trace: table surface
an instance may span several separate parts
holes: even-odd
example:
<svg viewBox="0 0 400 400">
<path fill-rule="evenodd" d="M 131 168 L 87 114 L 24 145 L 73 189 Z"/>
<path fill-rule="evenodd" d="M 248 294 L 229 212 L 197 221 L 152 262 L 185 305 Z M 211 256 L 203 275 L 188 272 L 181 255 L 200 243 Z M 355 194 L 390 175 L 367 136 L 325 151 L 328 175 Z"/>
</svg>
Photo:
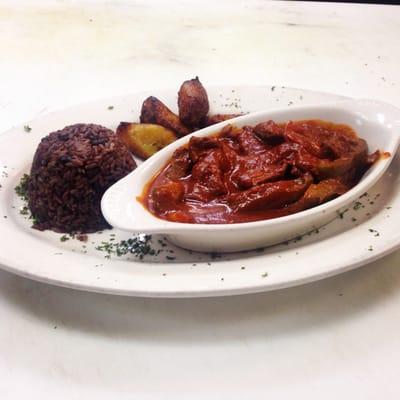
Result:
<svg viewBox="0 0 400 400">
<path fill-rule="evenodd" d="M 400 251 L 362 268 L 333 278 L 295 288 L 261 294 L 221 298 L 173 300 L 128 298 L 73 291 L 34 282 L 0 271 L 0 397 L 6 399 L 39 398 L 44 399 L 241 399 L 245 398 L 356 399 L 399 399 L 400 321 Z M 399 106 L 400 7 L 391 6 L 254 1 L 172 1 L 91 1 L 87 0 L 53 1 L 0 0 L 0 131 L 53 110 L 93 99 L 146 89 L 177 88 L 183 80 L 198 75 L 208 84 L 266 84 L 299 87 L 349 96 L 380 99 Z"/>
</svg>

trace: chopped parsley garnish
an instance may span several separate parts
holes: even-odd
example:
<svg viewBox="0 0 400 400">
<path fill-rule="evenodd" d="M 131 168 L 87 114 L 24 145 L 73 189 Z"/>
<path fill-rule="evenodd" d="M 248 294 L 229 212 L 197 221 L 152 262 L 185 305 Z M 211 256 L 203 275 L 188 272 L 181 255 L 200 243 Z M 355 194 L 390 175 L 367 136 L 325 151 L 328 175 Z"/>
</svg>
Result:
<svg viewBox="0 0 400 400">
<path fill-rule="evenodd" d="M 24 131 L 28 133 L 33 129 L 28 125 L 25 125 L 24 127 Z"/>
<path fill-rule="evenodd" d="M 369 232 L 373 233 L 375 237 L 378 237 L 380 235 L 378 231 L 374 229 L 369 229 Z"/>
<path fill-rule="evenodd" d="M 28 200 L 27 191 L 28 183 L 29 179 L 29 175 L 25 174 L 21 177 L 19 184 L 15 187 L 15 191 L 18 196 L 23 200 L 26 201 Z"/>
<path fill-rule="evenodd" d="M 22 215 L 29 215 L 29 210 L 27 206 L 25 205 L 23 206 L 22 206 L 19 212 Z"/>
<path fill-rule="evenodd" d="M 337 213 L 340 219 L 343 219 L 345 213 L 349 211 L 349 209 L 346 209 L 340 212 L 338 211 Z"/>
<path fill-rule="evenodd" d="M 60 241 L 63 242 L 68 241 L 70 238 L 66 235 L 65 234 L 60 237 Z"/>
<path fill-rule="evenodd" d="M 127 254 L 131 254 L 138 258 L 142 260 L 145 255 L 155 256 L 159 254 L 161 250 L 156 250 L 152 247 L 150 242 L 152 237 L 151 235 L 142 235 L 134 237 L 118 242 L 112 242 L 102 241 L 100 245 L 96 247 L 96 250 L 102 251 L 106 253 L 106 258 L 110 258 L 111 255 L 115 255 L 119 257 Z M 171 257 L 171 259 L 175 259 L 175 257 Z"/>
<path fill-rule="evenodd" d="M 111 105 L 107 107 L 108 110 L 112 110 L 115 108 L 113 107 L 115 106 Z"/>
</svg>

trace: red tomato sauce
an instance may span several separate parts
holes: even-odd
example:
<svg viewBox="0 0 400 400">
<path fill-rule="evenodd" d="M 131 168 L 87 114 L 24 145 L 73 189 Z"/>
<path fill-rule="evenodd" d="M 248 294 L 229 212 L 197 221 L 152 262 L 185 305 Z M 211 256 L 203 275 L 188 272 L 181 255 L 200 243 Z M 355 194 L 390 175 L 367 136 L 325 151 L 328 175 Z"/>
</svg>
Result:
<svg viewBox="0 0 400 400">
<path fill-rule="evenodd" d="M 263 122 L 253 127 L 247 126 L 240 128 L 229 125 L 216 135 L 205 137 L 192 137 L 187 145 L 177 149 L 170 160 L 154 178 L 148 183 L 140 199 L 146 208 L 157 217 L 171 221 L 187 223 L 222 224 L 238 223 L 269 219 L 291 214 L 319 205 L 341 195 L 356 185 L 367 170 L 379 157 L 379 151 L 369 155 L 366 141 L 358 137 L 351 127 L 318 120 L 303 120 L 277 124 L 272 121 Z"/>
</svg>

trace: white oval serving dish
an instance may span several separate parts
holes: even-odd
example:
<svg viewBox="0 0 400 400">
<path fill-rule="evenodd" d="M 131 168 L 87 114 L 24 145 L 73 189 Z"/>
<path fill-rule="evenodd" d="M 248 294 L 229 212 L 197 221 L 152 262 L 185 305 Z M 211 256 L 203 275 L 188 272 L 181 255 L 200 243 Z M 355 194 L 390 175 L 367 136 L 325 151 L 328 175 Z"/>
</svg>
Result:
<svg viewBox="0 0 400 400">
<path fill-rule="evenodd" d="M 199 251 L 218 252 L 232 252 L 264 247 L 294 238 L 328 223 L 336 217 L 338 212 L 355 200 L 372 186 L 382 175 L 389 165 L 393 157 L 383 158 L 370 168 L 359 183 L 344 195 L 319 206 L 291 215 L 270 220 L 233 224 L 196 224 L 176 223 L 160 219 L 151 214 L 136 198 L 142 194 L 144 186 L 165 164 L 177 148 L 185 144 L 193 135 L 201 137 L 216 133 L 228 123 L 237 126 L 252 125 L 271 119 L 277 122 L 284 122 L 289 120 L 320 119 L 350 125 L 359 136 L 367 141 L 370 151 L 380 150 L 395 155 L 400 139 L 400 110 L 386 103 L 369 100 L 346 100 L 330 104 L 290 107 L 257 112 L 232 119 L 198 131 L 182 138 L 171 144 L 147 160 L 134 171 L 108 189 L 102 200 L 102 211 L 106 219 L 112 226 L 131 232 L 158 233 L 166 234 L 172 243 L 185 248 Z"/>
</svg>

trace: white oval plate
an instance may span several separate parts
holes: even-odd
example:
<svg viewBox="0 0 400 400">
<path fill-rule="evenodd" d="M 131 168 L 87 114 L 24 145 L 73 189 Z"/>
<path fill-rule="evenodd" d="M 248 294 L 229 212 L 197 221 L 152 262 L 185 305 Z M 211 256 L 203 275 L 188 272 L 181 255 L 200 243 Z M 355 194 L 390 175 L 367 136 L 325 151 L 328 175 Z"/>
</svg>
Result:
<svg viewBox="0 0 400 400">
<path fill-rule="evenodd" d="M 383 178 L 350 209 L 339 215 L 337 219 L 319 230 L 289 243 L 249 252 L 223 255 L 198 253 L 183 250 L 166 243 L 162 237 L 154 235 L 148 243 L 157 254 L 145 256 L 141 259 L 132 253 L 120 257 L 95 249 L 111 247 L 101 242 L 114 243 L 131 238 L 128 233 L 115 230 L 90 235 L 87 243 L 72 239 L 61 241 L 62 235 L 51 232 L 39 232 L 31 229 L 29 220 L 18 212 L 22 203 L 14 193 L 14 189 L 23 173 L 28 172 L 34 151 L 41 138 L 52 131 L 73 123 L 82 122 L 98 123 L 115 129 L 119 121 L 137 120 L 142 100 L 150 94 L 157 96 L 173 109 L 176 109 L 176 90 L 160 92 L 142 93 L 94 102 L 47 115 L 29 123 L 30 132 L 26 132 L 22 126 L 14 128 L 0 136 L 0 228 L 1 248 L 0 261 L 4 269 L 26 277 L 45 282 L 78 289 L 125 295 L 155 297 L 198 297 L 258 292 L 292 286 L 328 277 L 343 272 L 372 261 L 398 248 L 400 244 L 400 234 L 397 221 L 400 217 L 400 158 L 396 156 Z M 288 105 L 325 103 L 341 99 L 339 96 L 302 90 L 277 87 L 242 87 L 208 87 L 209 96 L 213 112 L 246 112 Z M 140 237 L 133 238 L 136 244 Z"/>
</svg>

